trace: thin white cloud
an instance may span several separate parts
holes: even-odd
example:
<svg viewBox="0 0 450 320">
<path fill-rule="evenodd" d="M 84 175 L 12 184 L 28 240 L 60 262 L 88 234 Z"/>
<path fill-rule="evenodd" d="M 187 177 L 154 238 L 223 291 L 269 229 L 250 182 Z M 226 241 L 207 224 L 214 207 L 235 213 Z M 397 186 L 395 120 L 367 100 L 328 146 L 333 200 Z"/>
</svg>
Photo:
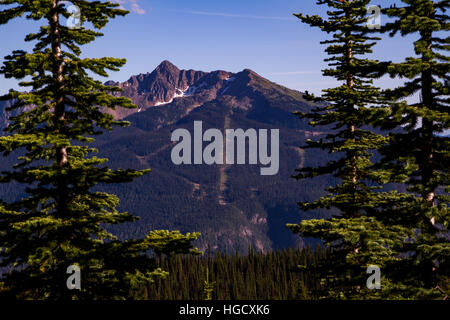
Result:
<svg viewBox="0 0 450 320">
<path fill-rule="evenodd" d="M 267 75 L 276 76 L 280 76 L 297 75 L 314 74 L 320 74 L 320 73 L 312 71 L 293 71 L 291 72 L 278 72 L 266 73 Z"/>
<path fill-rule="evenodd" d="M 243 18 L 254 19 L 273 20 L 296 20 L 295 18 L 291 17 L 268 16 L 249 15 L 245 14 L 235 14 L 227 13 L 215 12 L 197 11 L 189 10 L 181 11 L 181 12 L 195 15 L 214 16 L 227 17 L 236 18 Z"/>
<path fill-rule="evenodd" d="M 146 13 L 145 9 L 143 9 L 143 8 L 139 6 L 140 5 L 136 3 L 132 3 L 131 6 L 131 10 L 136 13 L 140 15 L 142 15 Z"/>
<path fill-rule="evenodd" d="M 130 4 L 130 10 L 135 13 L 141 15 L 146 14 L 146 10 L 141 7 L 138 2 L 140 1 L 138 0 L 112 0 L 115 2 L 119 4 L 121 9 L 128 10 L 128 4 Z"/>
</svg>

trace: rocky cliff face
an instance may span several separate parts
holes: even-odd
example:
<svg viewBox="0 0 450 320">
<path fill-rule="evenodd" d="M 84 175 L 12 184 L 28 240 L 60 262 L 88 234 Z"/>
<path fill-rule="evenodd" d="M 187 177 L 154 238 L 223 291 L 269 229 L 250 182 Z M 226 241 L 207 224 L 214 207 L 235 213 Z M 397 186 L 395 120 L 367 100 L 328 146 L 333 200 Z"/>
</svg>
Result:
<svg viewBox="0 0 450 320">
<path fill-rule="evenodd" d="M 174 99 L 187 96 L 195 96 L 199 102 L 204 102 L 215 98 L 216 92 L 209 89 L 219 89 L 225 80 L 231 76 L 231 73 L 220 71 L 209 73 L 191 70 L 181 70 L 165 59 L 152 73 L 140 74 L 132 77 L 125 82 L 121 83 L 110 81 L 105 84 L 120 87 L 123 91 L 120 95 L 130 98 L 140 108 L 133 110 L 119 110 L 110 112 L 116 119 L 120 119 L 136 112 L 140 112 L 149 108 L 166 104 L 173 102 Z M 209 92 L 206 94 L 200 95 L 206 88 Z"/>
</svg>

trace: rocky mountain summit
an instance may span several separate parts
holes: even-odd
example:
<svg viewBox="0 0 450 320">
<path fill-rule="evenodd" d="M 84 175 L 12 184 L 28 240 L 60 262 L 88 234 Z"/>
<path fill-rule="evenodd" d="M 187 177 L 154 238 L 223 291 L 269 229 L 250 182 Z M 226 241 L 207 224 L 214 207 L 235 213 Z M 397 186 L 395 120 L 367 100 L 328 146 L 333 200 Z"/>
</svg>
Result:
<svg viewBox="0 0 450 320">
<path fill-rule="evenodd" d="M 139 106 L 139 110 L 118 110 L 112 114 L 118 119 L 123 118 L 133 113 L 142 111 L 152 107 L 171 103 L 176 98 L 191 96 L 196 96 L 198 102 L 203 102 L 211 100 L 215 98 L 219 89 L 232 77 L 231 73 L 223 71 L 217 71 L 209 73 L 191 70 L 181 70 L 165 59 L 152 73 L 141 74 L 130 77 L 130 79 L 122 83 L 111 81 L 106 82 L 106 85 L 117 86 L 123 89 L 122 95 L 131 98 L 134 103 Z M 208 91 L 206 95 L 204 91 Z"/>
</svg>

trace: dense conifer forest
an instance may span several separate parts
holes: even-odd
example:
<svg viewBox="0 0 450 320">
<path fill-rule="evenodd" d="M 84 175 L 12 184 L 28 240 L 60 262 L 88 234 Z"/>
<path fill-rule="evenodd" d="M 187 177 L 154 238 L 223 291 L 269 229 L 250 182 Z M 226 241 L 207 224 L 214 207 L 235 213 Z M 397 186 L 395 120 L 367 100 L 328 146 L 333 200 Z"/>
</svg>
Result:
<svg viewBox="0 0 450 320">
<path fill-rule="evenodd" d="M 144 298 L 154 300 L 271 300 L 307 300 L 316 298 L 312 293 L 319 285 L 317 276 L 313 271 L 302 270 L 299 266 L 313 266 L 320 260 L 326 258 L 326 250 L 317 245 L 315 248 L 307 247 L 300 249 L 286 249 L 264 253 L 257 252 L 250 248 L 248 255 L 228 254 L 218 251 L 214 253 L 207 253 L 202 256 L 182 255 L 159 259 L 158 266 L 169 272 L 167 278 L 161 279 L 139 292 Z"/>
</svg>

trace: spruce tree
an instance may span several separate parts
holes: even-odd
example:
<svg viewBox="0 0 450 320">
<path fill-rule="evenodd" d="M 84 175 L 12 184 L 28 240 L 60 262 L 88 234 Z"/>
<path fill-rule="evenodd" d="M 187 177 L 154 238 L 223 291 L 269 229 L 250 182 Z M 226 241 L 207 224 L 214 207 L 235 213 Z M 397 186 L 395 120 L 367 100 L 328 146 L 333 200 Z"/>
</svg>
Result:
<svg viewBox="0 0 450 320">
<path fill-rule="evenodd" d="M 212 300 L 213 295 L 215 286 L 215 282 L 213 280 L 212 282 L 210 281 L 209 272 L 209 266 L 207 266 L 206 269 L 206 280 L 204 280 L 203 292 L 205 297 L 204 296 L 204 300 Z"/>
<path fill-rule="evenodd" d="M 106 230 L 104 226 L 138 220 L 128 212 L 117 212 L 119 200 L 116 196 L 99 191 L 101 185 L 128 182 L 149 172 L 123 169 L 112 170 L 106 166 L 107 159 L 101 159 L 92 154 L 98 151 L 89 146 L 96 136 L 117 126 L 127 126 L 127 122 L 116 120 L 102 109 L 135 108 L 129 99 L 111 95 L 121 89 L 104 85 L 88 75 L 95 74 L 106 77 L 108 70 L 115 71 L 125 63 L 125 59 L 107 58 L 82 58 L 80 47 L 103 35 L 99 32 L 113 17 L 126 15 L 127 11 L 118 8 L 118 4 L 104 1 L 18 0 L 4 0 L 0 2 L 4 9 L 0 13 L 0 24 L 5 24 L 15 18 L 23 17 L 43 23 L 39 30 L 26 36 L 25 41 L 36 42 L 32 51 L 16 50 L 6 57 L 0 72 L 5 77 L 21 80 L 20 85 L 29 92 L 11 91 L 0 99 L 14 99 L 15 103 L 9 110 L 22 110 L 23 105 L 34 107 L 11 118 L 5 135 L 0 138 L 0 150 L 4 156 L 19 155 L 17 162 L 9 172 L 3 172 L 0 177 L 0 183 L 15 182 L 24 186 L 24 197 L 12 202 L 0 201 L 0 266 L 9 270 L 0 279 L 0 291 L 2 295 L 22 299 L 122 299 L 133 297 L 134 290 L 166 274 L 147 253 L 152 249 L 158 254 L 197 252 L 190 242 L 199 235 L 165 231 L 151 231 L 145 238 L 122 241 Z M 71 265 L 78 265 L 81 270 L 81 290 L 70 290 L 66 287 L 67 269 Z M 79 7 L 80 24 L 72 28 L 64 23 L 64 19 L 71 19 L 70 4 Z"/>
<path fill-rule="evenodd" d="M 386 138 L 372 130 L 367 125 L 373 114 L 373 107 L 383 102 L 379 89 L 373 85 L 373 80 L 379 77 L 385 72 L 386 64 L 366 58 L 379 38 L 372 36 L 373 30 L 367 27 L 367 8 L 370 4 L 370 0 L 319 0 L 316 4 L 328 6 L 327 17 L 294 14 L 303 22 L 313 27 L 318 27 L 323 31 L 331 35 L 330 39 L 320 43 L 327 45 L 325 52 L 330 56 L 324 61 L 328 62 L 329 68 L 323 71 L 323 75 L 332 77 L 342 84 L 337 87 L 323 90 L 323 95 L 319 97 L 307 94 L 306 98 L 318 103 L 317 107 L 307 113 L 297 113 L 301 118 L 308 119 L 313 127 L 319 126 L 329 133 L 315 141 L 307 140 L 306 148 L 323 150 L 330 154 L 330 159 L 327 163 L 314 167 L 305 167 L 297 170 L 296 179 L 304 179 L 324 175 L 331 175 L 337 180 L 336 185 L 327 188 L 327 194 L 314 201 L 298 203 L 302 210 L 331 209 L 330 218 L 306 220 L 287 226 L 293 231 L 307 237 L 319 238 L 326 244 L 330 251 L 326 258 L 317 262 L 316 271 L 320 273 L 321 287 L 311 293 L 316 297 L 336 299 L 352 299 L 375 298 L 379 296 L 379 291 L 366 288 L 367 272 L 368 265 L 376 265 L 383 269 L 385 263 L 396 251 L 394 244 L 404 242 L 411 234 L 400 228 L 387 226 L 379 219 L 380 207 L 386 206 L 392 198 L 400 197 L 394 192 L 380 191 L 382 174 L 372 168 L 373 153 L 386 142 Z"/>
<path fill-rule="evenodd" d="M 440 299 L 448 297 L 450 293 L 450 258 L 449 228 L 450 217 L 448 213 L 449 197 L 450 140 L 443 135 L 450 127 L 449 105 L 450 59 L 447 53 L 450 49 L 450 39 L 446 33 L 450 28 L 449 17 L 446 13 L 449 7 L 449 1 L 414 0 L 404 0 L 402 7 L 390 7 L 383 11 L 394 20 L 384 26 L 383 30 L 393 36 L 399 33 L 403 36 L 415 36 L 414 48 L 415 56 L 405 58 L 402 62 L 389 64 L 388 71 L 391 76 L 406 79 L 400 87 L 384 91 L 387 101 L 393 101 L 388 108 L 381 109 L 372 123 L 391 132 L 388 142 L 380 151 L 383 157 L 378 166 L 385 171 L 384 183 L 405 183 L 409 190 L 393 201 L 384 219 L 401 229 L 410 233 L 411 237 L 405 242 L 398 245 L 399 249 L 398 255 L 390 260 L 384 273 L 390 281 L 389 294 L 399 298 Z M 416 96 L 420 99 L 417 103 L 408 102 L 408 98 Z"/>
</svg>

